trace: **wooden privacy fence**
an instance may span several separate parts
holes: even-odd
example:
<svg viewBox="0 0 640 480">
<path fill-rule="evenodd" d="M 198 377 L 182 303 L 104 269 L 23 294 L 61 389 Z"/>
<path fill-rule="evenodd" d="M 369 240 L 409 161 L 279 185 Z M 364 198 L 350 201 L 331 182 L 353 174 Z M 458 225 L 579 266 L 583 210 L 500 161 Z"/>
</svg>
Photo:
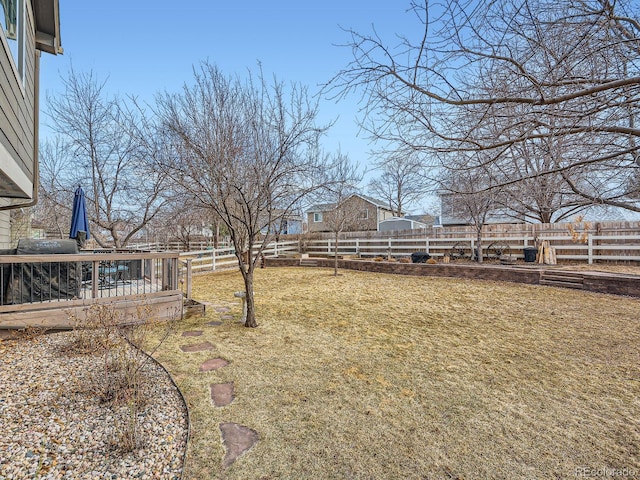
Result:
<svg viewBox="0 0 640 480">
<path fill-rule="evenodd" d="M 516 259 L 524 259 L 524 248 L 536 247 L 536 241 L 548 241 L 551 246 L 555 248 L 557 260 L 568 261 L 586 261 L 590 264 L 603 261 L 612 262 L 640 262 L 640 235 L 602 235 L 586 234 L 584 243 L 575 241 L 573 237 L 566 234 L 554 236 L 495 236 L 482 240 L 483 257 L 489 257 L 498 249 Z M 433 257 L 442 257 L 453 252 L 467 253 L 470 257 L 476 246 L 476 239 L 466 236 L 442 238 L 425 237 L 415 238 L 352 238 L 340 239 L 337 246 L 338 255 L 356 255 L 360 257 L 392 257 L 396 258 L 409 256 L 414 252 L 427 252 Z M 336 248 L 334 239 L 310 239 L 303 242 L 303 252 L 313 256 L 326 256 L 335 254 Z M 508 247 L 506 253 L 504 247 Z"/>
<path fill-rule="evenodd" d="M 597 235 L 640 235 L 640 221 L 595 221 L 577 223 L 569 222 L 545 224 L 533 223 L 512 223 L 488 224 L 484 225 L 482 231 L 484 239 L 510 237 L 527 237 L 531 238 L 542 237 L 567 237 L 570 227 L 576 228 L 582 233 Z M 443 226 L 441 227 L 429 227 L 422 229 L 376 232 L 378 231 L 356 232 L 343 232 L 340 237 L 353 239 L 360 238 L 421 238 L 425 237 L 434 238 L 468 238 L 475 237 L 475 226 Z M 334 234 L 330 232 L 313 234 L 324 239 L 332 238 Z"/>
</svg>

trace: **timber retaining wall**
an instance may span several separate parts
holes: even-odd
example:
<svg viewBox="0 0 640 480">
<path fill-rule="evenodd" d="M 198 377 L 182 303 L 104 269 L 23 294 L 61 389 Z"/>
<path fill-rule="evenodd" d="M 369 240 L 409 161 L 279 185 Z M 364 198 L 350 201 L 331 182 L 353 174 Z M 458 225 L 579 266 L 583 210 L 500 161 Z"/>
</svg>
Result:
<svg viewBox="0 0 640 480">
<path fill-rule="evenodd" d="M 575 277 L 581 278 L 582 290 L 602 293 L 640 297 L 640 276 L 599 272 L 588 272 L 564 270 L 556 270 L 548 268 L 524 266 L 502 265 L 492 265 L 420 264 L 393 262 L 382 262 L 359 260 L 348 260 L 340 259 L 337 266 L 342 269 L 405 275 L 461 278 L 500 281 L 538 285 L 544 285 L 544 276 L 554 272 L 560 275 L 570 273 Z M 296 258 L 266 258 L 266 267 L 300 266 L 301 260 Z M 305 260 L 305 266 L 329 268 L 333 268 L 335 260 L 328 258 L 311 258 Z"/>
</svg>

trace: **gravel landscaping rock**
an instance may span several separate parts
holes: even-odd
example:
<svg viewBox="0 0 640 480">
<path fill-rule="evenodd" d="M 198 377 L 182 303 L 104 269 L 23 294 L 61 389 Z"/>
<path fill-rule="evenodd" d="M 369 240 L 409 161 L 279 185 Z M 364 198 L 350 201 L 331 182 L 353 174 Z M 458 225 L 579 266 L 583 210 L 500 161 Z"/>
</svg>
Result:
<svg viewBox="0 0 640 480">
<path fill-rule="evenodd" d="M 146 402 L 138 409 L 136 437 L 139 447 L 128 453 L 122 449 L 122 421 L 131 411 L 127 406 L 113 407 L 108 403 L 102 402 L 96 392 L 86 385 L 105 368 L 100 356 L 88 355 L 70 355 L 61 351 L 72 333 L 57 333 L 30 339 L 0 343 L 0 467 L 0 480 L 31 478 L 54 479 L 122 479 L 129 478 L 152 479 L 181 479 L 188 428 L 187 412 L 181 396 L 165 371 L 154 362 L 147 361 L 142 368 L 142 393 Z"/>
</svg>

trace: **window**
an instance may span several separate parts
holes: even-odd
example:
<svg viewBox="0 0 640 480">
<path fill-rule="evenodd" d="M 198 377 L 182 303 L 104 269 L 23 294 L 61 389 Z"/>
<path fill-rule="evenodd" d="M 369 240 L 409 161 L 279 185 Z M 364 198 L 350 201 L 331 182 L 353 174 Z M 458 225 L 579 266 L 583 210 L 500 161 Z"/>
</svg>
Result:
<svg viewBox="0 0 640 480">
<path fill-rule="evenodd" d="M 323 216 L 322 212 L 317 212 L 315 213 L 314 214 L 314 223 L 318 223 L 323 221 Z"/>
<path fill-rule="evenodd" d="M 365 220 L 369 218 L 369 210 L 367 209 L 363 209 L 365 210 L 360 211 L 358 218 L 361 219 L 365 219 Z"/>
<path fill-rule="evenodd" d="M 2 28 L 2 34 L 11 54 L 18 78 L 23 84 L 25 71 L 24 20 L 24 0 L 0 0 L 0 24 Z"/>
</svg>

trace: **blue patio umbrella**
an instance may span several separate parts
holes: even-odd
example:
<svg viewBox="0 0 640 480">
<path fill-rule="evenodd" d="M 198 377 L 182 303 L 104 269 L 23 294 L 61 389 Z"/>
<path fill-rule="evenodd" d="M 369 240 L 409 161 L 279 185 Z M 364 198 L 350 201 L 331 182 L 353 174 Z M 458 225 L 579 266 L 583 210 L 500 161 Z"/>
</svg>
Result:
<svg viewBox="0 0 640 480">
<path fill-rule="evenodd" d="M 76 190 L 74 200 L 71 220 L 71 224 L 69 238 L 73 239 L 78 237 L 78 232 L 86 232 L 85 240 L 90 238 L 89 223 L 86 208 L 85 197 L 83 189 L 79 186 Z"/>
</svg>

